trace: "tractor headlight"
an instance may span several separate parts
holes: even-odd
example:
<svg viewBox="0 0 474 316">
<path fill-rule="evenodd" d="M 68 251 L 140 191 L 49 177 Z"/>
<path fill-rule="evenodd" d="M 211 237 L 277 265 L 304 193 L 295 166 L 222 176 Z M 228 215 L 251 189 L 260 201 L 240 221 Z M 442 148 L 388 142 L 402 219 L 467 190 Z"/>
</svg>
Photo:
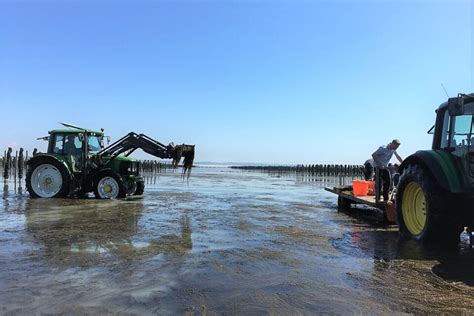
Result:
<svg viewBox="0 0 474 316">
<path fill-rule="evenodd" d="M 134 174 L 137 173 L 138 169 L 138 166 L 134 163 L 133 163 L 129 165 L 127 169 L 127 172 L 130 173 Z"/>
</svg>

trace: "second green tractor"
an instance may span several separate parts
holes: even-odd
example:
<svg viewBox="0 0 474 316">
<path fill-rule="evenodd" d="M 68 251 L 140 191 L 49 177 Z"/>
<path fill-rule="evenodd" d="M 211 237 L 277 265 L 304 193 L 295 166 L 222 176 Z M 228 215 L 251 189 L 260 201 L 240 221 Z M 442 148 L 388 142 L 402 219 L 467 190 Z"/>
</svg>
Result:
<svg viewBox="0 0 474 316">
<path fill-rule="evenodd" d="M 423 241 L 439 237 L 457 237 L 463 226 L 474 226 L 474 94 L 460 94 L 454 98 L 450 98 L 436 110 L 436 123 L 429 132 L 433 134 L 432 149 L 419 151 L 406 158 L 400 166 L 401 177 L 397 187 L 396 202 L 399 229 L 401 234 L 410 238 Z"/>
<path fill-rule="evenodd" d="M 108 146 L 104 146 L 105 137 L 103 130 L 98 131 L 83 128 L 67 124 L 63 124 L 66 128 L 50 131 L 48 136 L 41 138 L 48 141 L 48 148 L 46 153 L 40 153 L 31 158 L 28 162 L 28 169 L 26 177 L 26 187 L 31 197 L 38 198 L 51 198 L 73 196 L 78 196 L 93 192 L 96 198 L 102 199 L 123 198 L 129 195 L 143 195 L 145 185 L 144 180 L 140 173 L 140 162 L 128 156 L 139 148 L 155 157 L 173 159 L 172 166 L 177 167 L 180 160 L 184 156 L 183 173 L 189 175 L 193 163 L 195 151 L 193 145 L 177 145 L 171 144 L 165 145 L 143 134 L 130 133 Z"/>
</svg>

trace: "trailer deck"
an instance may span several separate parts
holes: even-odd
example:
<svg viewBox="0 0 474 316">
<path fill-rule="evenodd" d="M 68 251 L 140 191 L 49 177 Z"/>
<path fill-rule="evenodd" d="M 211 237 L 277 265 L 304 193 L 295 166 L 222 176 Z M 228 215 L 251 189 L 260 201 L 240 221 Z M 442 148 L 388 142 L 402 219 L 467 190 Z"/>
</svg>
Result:
<svg viewBox="0 0 474 316">
<path fill-rule="evenodd" d="M 323 188 L 327 191 L 338 195 L 338 209 L 344 209 L 345 203 L 357 204 L 361 204 L 369 206 L 381 210 L 384 214 L 389 223 L 396 223 L 396 213 L 395 206 L 393 202 L 386 203 L 381 201 L 376 201 L 376 196 L 372 195 L 362 196 L 354 196 L 353 191 L 352 185 L 346 185 L 342 186 L 328 187 Z"/>
</svg>

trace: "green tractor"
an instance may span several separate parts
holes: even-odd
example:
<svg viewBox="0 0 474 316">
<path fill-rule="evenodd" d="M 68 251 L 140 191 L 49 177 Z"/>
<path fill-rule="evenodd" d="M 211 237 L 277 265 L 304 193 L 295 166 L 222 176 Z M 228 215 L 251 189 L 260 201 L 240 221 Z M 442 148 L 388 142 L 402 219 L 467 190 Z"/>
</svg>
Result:
<svg viewBox="0 0 474 316">
<path fill-rule="evenodd" d="M 176 145 L 170 144 L 166 146 L 148 136 L 132 132 L 105 148 L 104 143 L 105 138 L 103 129 L 96 131 L 62 123 L 66 128 L 49 131 L 49 136 L 40 138 L 48 141 L 47 153 L 39 153 L 29 160 L 27 165 L 26 186 L 31 198 L 51 198 L 83 195 L 89 192 L 94 192 L 95 197 L 100 199 L 123 198 L 129 195 L 142 195 L 145 187 L 144 180 L 140 173 L 140 163 L 128 156 L 138 148 L 155 157 L 173 159 L 173 166 L 177 167 L 181 158 L 184 157 L 183 168 L 183 173 L 189 176 L 194 158 L 194 145 Z"/>
<path fill-rule="evenodd" d="M 474 94 L 460 94 L 454 98 L 450 98 L 436 110 L 436 124 L 427 132 L 433 135 L 432 150 L 418 151 L 405 159 L 400 167 L 401 176 L 397 188 L 396 205 L 399 229 L 401 234 L 416 240 L 424 241 L 440 237 L 450 239 L 458 235 L 463 226 L 474 225 Z"/>
</svg>

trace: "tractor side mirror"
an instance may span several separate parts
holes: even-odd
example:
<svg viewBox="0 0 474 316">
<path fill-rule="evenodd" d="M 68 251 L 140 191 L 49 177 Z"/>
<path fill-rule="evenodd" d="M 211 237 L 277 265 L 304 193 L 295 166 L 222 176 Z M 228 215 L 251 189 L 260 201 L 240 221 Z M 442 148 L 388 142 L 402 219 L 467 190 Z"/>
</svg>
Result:
<svg viewBox="0 0 474 316">
<path fill-rule="evenodd" d="M 449 98 L 448 101 L 448 111 L 450 116 L 458 116 L 464 114 L 464 98 L 461 96 L 457 96 L 459 97 Z"/>
<path fill-rule="evenodd" d="M 110 136 L 106 136 L 107 141 L 107 145 L 111 144 L 110 143 Z"/>
<path fill-rule="evenodd" d="M 426 132 L 429 134 L 433 135 L 434 134 L 434 130 L 436 125 L 434 125 Z"/>
<path fill-rule="evenodd" d="M 83 133 L 79 133 L 78 136 L 79 139 L 82 143 L 84 140 L 84 134 Z"/>
</svg>

